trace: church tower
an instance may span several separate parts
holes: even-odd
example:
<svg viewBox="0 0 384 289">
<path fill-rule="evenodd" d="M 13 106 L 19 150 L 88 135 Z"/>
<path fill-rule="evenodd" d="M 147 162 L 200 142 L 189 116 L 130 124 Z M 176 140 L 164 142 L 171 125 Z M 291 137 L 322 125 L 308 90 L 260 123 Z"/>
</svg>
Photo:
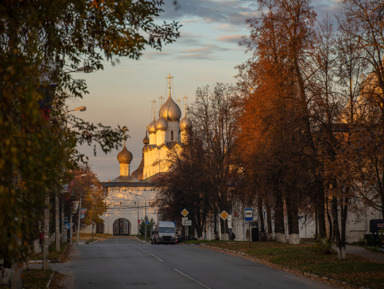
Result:
<svg viewBox="0 0 384 289">
<path fill-rule="evenodd" d="M 184 96 L 184 116 L 180 121 L 179 125 L 181 138 L 181 142 L 182 144 L 186 144 L 188 140 L 188 131 L 191 127 L 191 123 L 187 116 L 186 111 L 187 113 L 187 98 L 188 97 Z"/>
<path fill-rule="evenodd" d="M 122 150 L 118 153 L 117 158 L 120 164 L 120 176 L 130 176 L 130 164 L 132 160 L 133 157 L 131 152 L 128 151 L 126 147 L 126 134 L 127 128 L 125 127 L 123 127 L 124 135 L 124 146 Z"/>
<path fill-rule="evenodd" d="M 162 117 L 167 123 L 167 127 L 165 135 L 165 142 L 180 142 L 179 133 L 179 123 L 181 115 L 181 111 L 179 107 L 172 98 L 171 93 L 171 81 L 173 78 L 169 73 L 168 77 L 168 96 L 167 100 L 161 107 L 159 113 L 159 121 Z"/>
<path fill-rule="evenodd" d="M 181 149 L 180 129 L 179 126 L 181 115 L 181 110 L 172 97 L 172 89 L 171 83 L 173 78 L 170 74 L 166 77 L 168 86 L 168 95 L 167 100 L 163 103 L 160 102 L 160 108 L 158 114 L 158 118 L 156 121 L 155 105 L 155 101 L 153 101 L 153 121 L 146 127 L 149 134 L 149 139 L 143 150 L 143 158 L 144 160 L 142 178 L 146 179 L 158 173 L 168 171 L 168 165 L 165 160 L 167 159 L 169 151 L 177 146 Z"/>
</svg>

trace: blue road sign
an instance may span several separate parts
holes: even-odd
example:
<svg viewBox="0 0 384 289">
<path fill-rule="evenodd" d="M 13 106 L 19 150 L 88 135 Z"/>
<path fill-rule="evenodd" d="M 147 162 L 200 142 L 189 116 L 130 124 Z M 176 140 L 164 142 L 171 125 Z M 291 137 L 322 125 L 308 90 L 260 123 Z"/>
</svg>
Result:
<svg viewBox="0 0 384 289">
<path fill-rule="evenodd" d="M 245 208 L 245 221 L 253 221 L 253 215 L 252 208 Z"/>
</svg>

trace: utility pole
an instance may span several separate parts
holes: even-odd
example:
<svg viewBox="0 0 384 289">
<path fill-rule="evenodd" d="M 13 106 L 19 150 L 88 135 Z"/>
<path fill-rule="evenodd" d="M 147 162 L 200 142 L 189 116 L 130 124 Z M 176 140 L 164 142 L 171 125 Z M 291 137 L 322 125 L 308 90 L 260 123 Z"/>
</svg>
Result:
<svg viewBox="0 0 384 289">
<path fill-rule="evenodd" d="M 81 211 L 82 203 L 82 198 L 83 192 L 81 192 L 80 196 L 78 212 L 78 217 L 77 234 L 77 246 L 79 246 L 79 233 L 80 229 L 81 213 L 80 215 Z M 81 175 L 79 176 L 83 178 L 88 175 L 85 173 Z"/>
<path fill-rule="evenodd" d="M 56 252 L 59 252 L 60 250 L 60 218 L 59 201 L 58 192 L 56 192 L 55 195 L 55 234 Z"/>
<path fill-rule="evenodd" d="M 62 195 L 60 199 L 61 203 L 61 233 L 62 231 L 61 238 L 62 236 L 61 240 L 64 244 L 67 240 L 67 236 L 64 220 L 64 200 Z"/>
<path fill-rule="evenodd" d="M 48 191 L 46 194 L 45 200 L 44 215 L 44 224 L 43 231 L 44 235 L 43 242 L 43 259 L 42 270 L 45 271 L 49 269 L 48 251 L 49 249 L 49 213 L 50 199 L 50 195 Z"/>
<path fill-rule="evenodd" d="M 82 202 L 82 194 L 81 192 L 80 198 L 78 212 L 78 219 L 77 234 L 77 246 L 79 246 L 79 237 L 80 223 L 81 215 L 80 217 Z"/>
<path fill-rule="evenodd" d="M 70 237 L 69 235 L 70 241 L 71 246 L 73 241 L 73 239 L 72 241 L 73 237 L 73 218 L 72 220 L 73 212 L 73 205 L 71 201 L 70 211 L 69 220 L 70 227 L 69 231 Z"/>
<path fill-rule="evenodd" d="M 96 205 L 95 202 L 95 194 L 96 190 L 94 186 L 93 188 L 92 193 L 92 233 L 91 240 L 93 241 L 94 232 L 95 218 Z"/>
<path fill-rule="evenodd" d="M 145 196 L 143 195 L 139 195 L 132 192 L 129 193 L 137 197 L 143 197 L 145 201 L 144 205 L 145 213 L 144 220 L 145 224 L 144 228 L 145 226 L 145 240 L 147 240 L 147 210 L 146 205 L 147 201 Z M 138 204 L 138 213 L 140 208 L 140 207 Z M 139 212 L 138 214 L 138 221 L 139 219 Z"/>
</svg>

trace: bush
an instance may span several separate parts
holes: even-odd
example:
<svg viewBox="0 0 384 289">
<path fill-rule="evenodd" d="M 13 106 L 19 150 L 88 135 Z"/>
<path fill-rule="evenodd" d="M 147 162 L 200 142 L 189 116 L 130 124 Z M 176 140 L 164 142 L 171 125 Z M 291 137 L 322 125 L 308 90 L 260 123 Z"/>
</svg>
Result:
<svg viewBox="0 0 384 289">
<path fill-rule="evenodd" d="M 331 254 L 332 242 L 327 238 L 323 238 L 321 239 L 317 239 L 315 245 L 314 243 L 313 249 L 317 252 L 323 254 Z"/>
<path fill-rule="evenodd" d="M 139 234 L 142 236 L 145 236 L 145 221 L 148 221 L 148 217 L 146 215 L 145 220 L 141 218 L 139 230 Z M 151 228 L 155 225 L 153 218 L 151 218 L 151 219 L 147 225 L 147 238 L 150 237 L 151 232 Z"/>
</svg>

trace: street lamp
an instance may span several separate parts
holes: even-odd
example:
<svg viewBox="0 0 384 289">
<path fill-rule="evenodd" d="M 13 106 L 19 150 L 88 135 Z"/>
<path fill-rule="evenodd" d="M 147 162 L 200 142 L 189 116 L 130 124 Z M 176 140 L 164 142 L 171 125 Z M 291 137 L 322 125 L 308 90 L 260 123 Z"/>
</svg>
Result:
<svg viewBox="0 0 384 289">
<path fill-rule="evenodd" d="M 85 62 L 85 65 L 76 69 L 64 71 L 64 74 L 74 73 L 77 72 L 92 73 L 93 71 L 93 67 L 90 66 L 88 62 Z"/>
<path fill-rule="evenodd" d="M 82 200 L 82 196 L 83 192 L 81 192 L 80 196 L 78 212 L 78 218 L 77 235 L 77 246 L 79 246 L 79 236 L 80 224 L 81 214 L 80 216 L 81 212 Z M 84 173 L 85 174 L 80 175 L 80 177 L 84 177 L 88 175 Z"/>
<path fill-rule="evenodd" d="M 79 111 L 82 112 L 86 111 L 86 106 L 82 106 L 78 107 L 74 109 L 67 111 L 67 113 L 75 111 Z"/>
<path fill-rule="evenodd" d="M 73 239 L 72 232 L 73 227 L 72 220 L 72 207 L 73 205 L 71 201 L 70 216 L 70 244 L 72 244 L 72 237 Z M 86 108 L 85 106 L 81 106 L 76 108 L 65 112 L 65 114 L 74 111 L 78 111 L 83 112 L 87 109 Z M 77 230 L 77 246 L 78 244 L 79 236 L 78 231 L 80 230 Z M 80 206 L 81 208 L 81 196 L 80 198 Z M 67 128 L 67 121 L 65 121 L 66 126 Z M 79 220 L 80 218 L 80 211 L 79 212 Z M 82 177 L 86 175 L 87 174 L 83 174 Z M 80 223 L 79 221 L 78 224 Z M 78 209 L 80 210 L 80 208 Z"/>
<path fill-rule="evenodd" d="M 137 202 L 137 218 L 138 222 L 137 220 L 138 223 L 137 228 L 138 228 L 137 230 L 137 234 L 139 234 L 140 225 L 139 222 L 140 218 L 139 211 L 140 207 L 139 204 L 138 195 L 135 194 L 131 192 L 127 192 L 132 195 L 136 198 Z"/>
<path fill-rule="evenodd" d="M 140 195 L 130 192 L 129 193 L 137 197 L 143 197 L 145 201 L 144 205 L 145 213 L 144 221 L 145 223 L 145 240 L 147 240 L 147 212 L 146 205 L 147 201 L 145 196 L 144 195 Z"/>
</svg>

